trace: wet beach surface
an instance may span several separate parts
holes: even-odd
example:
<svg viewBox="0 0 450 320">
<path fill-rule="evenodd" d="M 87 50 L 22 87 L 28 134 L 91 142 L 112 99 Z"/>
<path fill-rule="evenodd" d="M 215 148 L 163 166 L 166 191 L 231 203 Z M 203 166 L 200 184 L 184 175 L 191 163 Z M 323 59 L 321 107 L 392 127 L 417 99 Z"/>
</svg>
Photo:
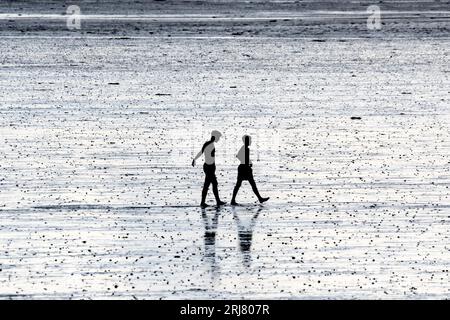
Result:
<svg viewBox="0 0 450 320">
<path fill-rule="evenodd" d="M 448 38 L 450 31 L 450 4 L 449 0 L 431 1 L 427 0 L 419 1 L 388 0 L 375 2 L 370 0 L 356 1 L 333 0 L 329 1 L 189 1 L 168 0 L 164 1 L 121 1 L 117 0 L 101 1 L 15 1 L 0 2 L 0 34 L 11 36 L 81 36 L 144 37 L 241 37 L 280 37 L 285 38 L 314 37 L 327 38 L 331 37 L 390 38 L 409 37 L 422 38 L 428 37 L 437 38 L 441 37 Z M 83 18 L 82 28 L 75 33 L 65 28 L 69 5 L 78 5 Z M 374 12 L 367 9 L 373 5 L 378 6 L 382 14 L 382 29 L 372 33 L 367 28 L 367 18 Z"/>
<path fill-rule="evenodd" d="M 218 9 L 212 3 L 183 13 L 222 16 L 222 22 L 177 16 L 166 22 L 167 15 L 180 13 L 180 7 L 169 1 L 164 8 L 159 2 L 149 10 L 135 5 L 133 11 L 82 7 L 89 14 L 116 14 L 159 15 L 139 21 L 94 19 L 84 22 L 80 31 L 67 30 L 62 19 L 4 18 L 0 22 L 0 234 L 0 298 L 166 299 L 179 298 L 281 298 L 304 299 L 381 298 L 449 298 L 450 230 L 450 51 L 448 3 L 426 3 L 401 10 L 428 12 L 411 20 L 411 14 L 398 14 L 399 19 L 387 20 L 381 31 L 367 31 L 363 15 L 330 19 L 330 14 L 310 13 L 311 19 L 299 19 L 306 13 L 290 4 L 246 8 Z M 200 161 L 194 169 L 189 164 L 213 128 L 225 134 L 216 147 L 219 188 L 222 198 L 229 202 L 236 177 L 238 161 L 234 158 L 245 132 L 253 137 L 252 153 L 256 181 L 262 194 L 272 197 L 266 205 L 257 205 L 249 185 L 244 183 L 237 199 L 244 207 L 198 208 L 203 177 Z M 9 2 L 1 2 L 2 13 L 64 13 L 65 9 L 23 4 L 22 11 Z M 239 12 L 244 20 L 228 21 Z M 292 17 L 283 21 L 266 17 Z M 359 10 L 349 5 L 339 10 Z"/>
</svg>

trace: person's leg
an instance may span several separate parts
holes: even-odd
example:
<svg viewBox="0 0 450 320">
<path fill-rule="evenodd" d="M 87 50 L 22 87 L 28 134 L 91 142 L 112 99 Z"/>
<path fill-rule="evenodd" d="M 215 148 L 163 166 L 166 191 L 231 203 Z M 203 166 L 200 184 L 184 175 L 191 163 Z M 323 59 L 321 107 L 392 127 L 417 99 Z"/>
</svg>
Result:
<svg viewBox="0 0 450 320">
<path fill-rule="evenodd" d="M 251 186 L 253 191 L 258 198 L 259 200 L 261 197 L 258 190 L 255 182 L 253 177 L 250 177 L 249 180 L 248 180 Z"/>
<path fill-rule="evenodd" d="M 222 205 L 226 203 L 222 201 L 221 201 L 219 196 L 218 189 L 218 184 L 216 176 L 214 175 L 211 182 L 213 187 L 213 191 L 216 201 L 217 205 Z"/>
<path fill-rule="evenodd" d="M 253 191 L 258 198 L 259 202 L 262 203 L 270 199 L 268 197 L 266 198 L 261 197 L 261 195 L 260 195 L 255 182 L 253 176 L 253 175 L 249 178 L 249 182 L 251 186 Z"/>
<path fill-rule="evenodd" d="M 208 191 L 208 190 L 210 183 L 210 179 L 207 177 L 205 177 L 205 180 L 202 192 L 202 196 L 201 205 L 202 207 L 206 206 L 206 198 Z"/>
<path fill-rule="evenodd" d="M 236 204 L 236 197 L 238 192 L 240 188 L 242 183 L 242 179 L 238 176 L 237 182 L 235 188 L 234 186 L 233 194 L 231 202 L 231 204 Z"/>
<path fill-rule="evenodd" d="M 207 166 L 206 167 L 205 173 L 206 173 L 209 180 L 212 185 L 213 193 L 215 197 L 217 205 L 219 206 L 227 203 L 221 201 L 219 196 L 218 189 L 218 185 L 217 178 L 215 173 L 216 169 L 215 164 Z"/>
</svg>

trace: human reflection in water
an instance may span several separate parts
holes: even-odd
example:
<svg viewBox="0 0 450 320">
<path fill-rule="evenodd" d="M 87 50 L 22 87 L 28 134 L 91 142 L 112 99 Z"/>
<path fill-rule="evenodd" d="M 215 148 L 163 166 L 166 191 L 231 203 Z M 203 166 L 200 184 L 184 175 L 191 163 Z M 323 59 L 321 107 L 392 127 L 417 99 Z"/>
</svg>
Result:
<svg viewBox="0 0 450 320">
<path fill-rule="evenodd" d="M 252 259 L 251 258 L 251 247 L 253 234 L 253 230 L 256 223 L 258 217 L 263 208 L 264 207 L 259 207 L 249 222 L 243 222 L 240 218 L 237 209 L 234 207 L 232 207 L 233 216 L 236 223 L 237 223 L 239 244 L 240 250 L 243 256 L 243 263 L 245 267 L 250 267 Z"/>
<path fill-rule="evenodd" d="M 210 218 L 207 210 L 203 208 L 202 211 L 202 217 L 204 224 L 205 229 L 204 240 L 205 249 L 204 252 L 204 259 L 211 267 L 211 272 L 213 279 L 217 276 L 219 269 L 216 259 L 216 235 L 220 213 L 220 207 L 216 207 L 214 211 L 214 217 Z"/>
</svg>

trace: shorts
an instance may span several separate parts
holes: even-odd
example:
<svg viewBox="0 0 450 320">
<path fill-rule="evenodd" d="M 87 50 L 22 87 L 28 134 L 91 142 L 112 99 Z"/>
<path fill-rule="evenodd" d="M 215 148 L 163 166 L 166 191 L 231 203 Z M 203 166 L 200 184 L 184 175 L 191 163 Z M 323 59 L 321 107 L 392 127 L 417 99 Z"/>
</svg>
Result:
<svg viewBox="0 0 450 320">
<path fill-rule="evenodd" d="M 244 164 L 240 164 L 238 168 L 238 179 L 243 180 L 252 180 L 253 178 L 253 176 L 252 167 L 249 166 Z"/>
</svg>

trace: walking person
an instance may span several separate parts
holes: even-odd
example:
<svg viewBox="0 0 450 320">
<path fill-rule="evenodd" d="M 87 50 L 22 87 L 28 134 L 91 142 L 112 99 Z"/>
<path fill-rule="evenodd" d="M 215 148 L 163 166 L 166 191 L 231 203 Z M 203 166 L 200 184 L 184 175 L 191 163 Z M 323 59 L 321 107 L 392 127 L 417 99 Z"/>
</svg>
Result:
<svg viewBox="0 0 450 320">
<path fill-rule="evenodd" d="M 215 173 L 216 169 L 215 162 L 215 142 L 219 141 L 222 135 L 219 131 L 215 130 L 211 132 L 211 139 L 204 144 L 201 150 L 192 161 L 193 168 L 197 159 L 203 154 L 205 155 L 205 161 L 203 166 L 203 170 L 205 174 L 205 179 L 203 188 L 202 192 L 201 207 L 204 208 L 208 206 L 206 203 L 206 198 L 210 184 L 212 184 L 213 192 L 216 200 L 217 206 L 226 204 L 226 202 L 221 201 L 219 196 L 218 189 L 218 184 L 217 179 Z"/>
<path fill-rule="evenodd" d="M 233 192 L 233 196 L 231 201 L 231 205 L 238 205 L 236 202 L 236 197 L 240 187 L 241 187 L 242 182 L 246 180 L 249 181 L 253 191 L 257 197 L 260 203 L 266 202 L 270 197 L 263 197 L 260 195 L 253 177 L 252 163 L 250 160 L 250 150 L 249 146 L 251 145 L 251 137 L 245 134 L 242 139 L 243 139 L 244 144 L 241 148 L 236 156 L 240 161 L 241 163 L 238 168 L 238 173 L 237 182 Z"/>
</svg>

